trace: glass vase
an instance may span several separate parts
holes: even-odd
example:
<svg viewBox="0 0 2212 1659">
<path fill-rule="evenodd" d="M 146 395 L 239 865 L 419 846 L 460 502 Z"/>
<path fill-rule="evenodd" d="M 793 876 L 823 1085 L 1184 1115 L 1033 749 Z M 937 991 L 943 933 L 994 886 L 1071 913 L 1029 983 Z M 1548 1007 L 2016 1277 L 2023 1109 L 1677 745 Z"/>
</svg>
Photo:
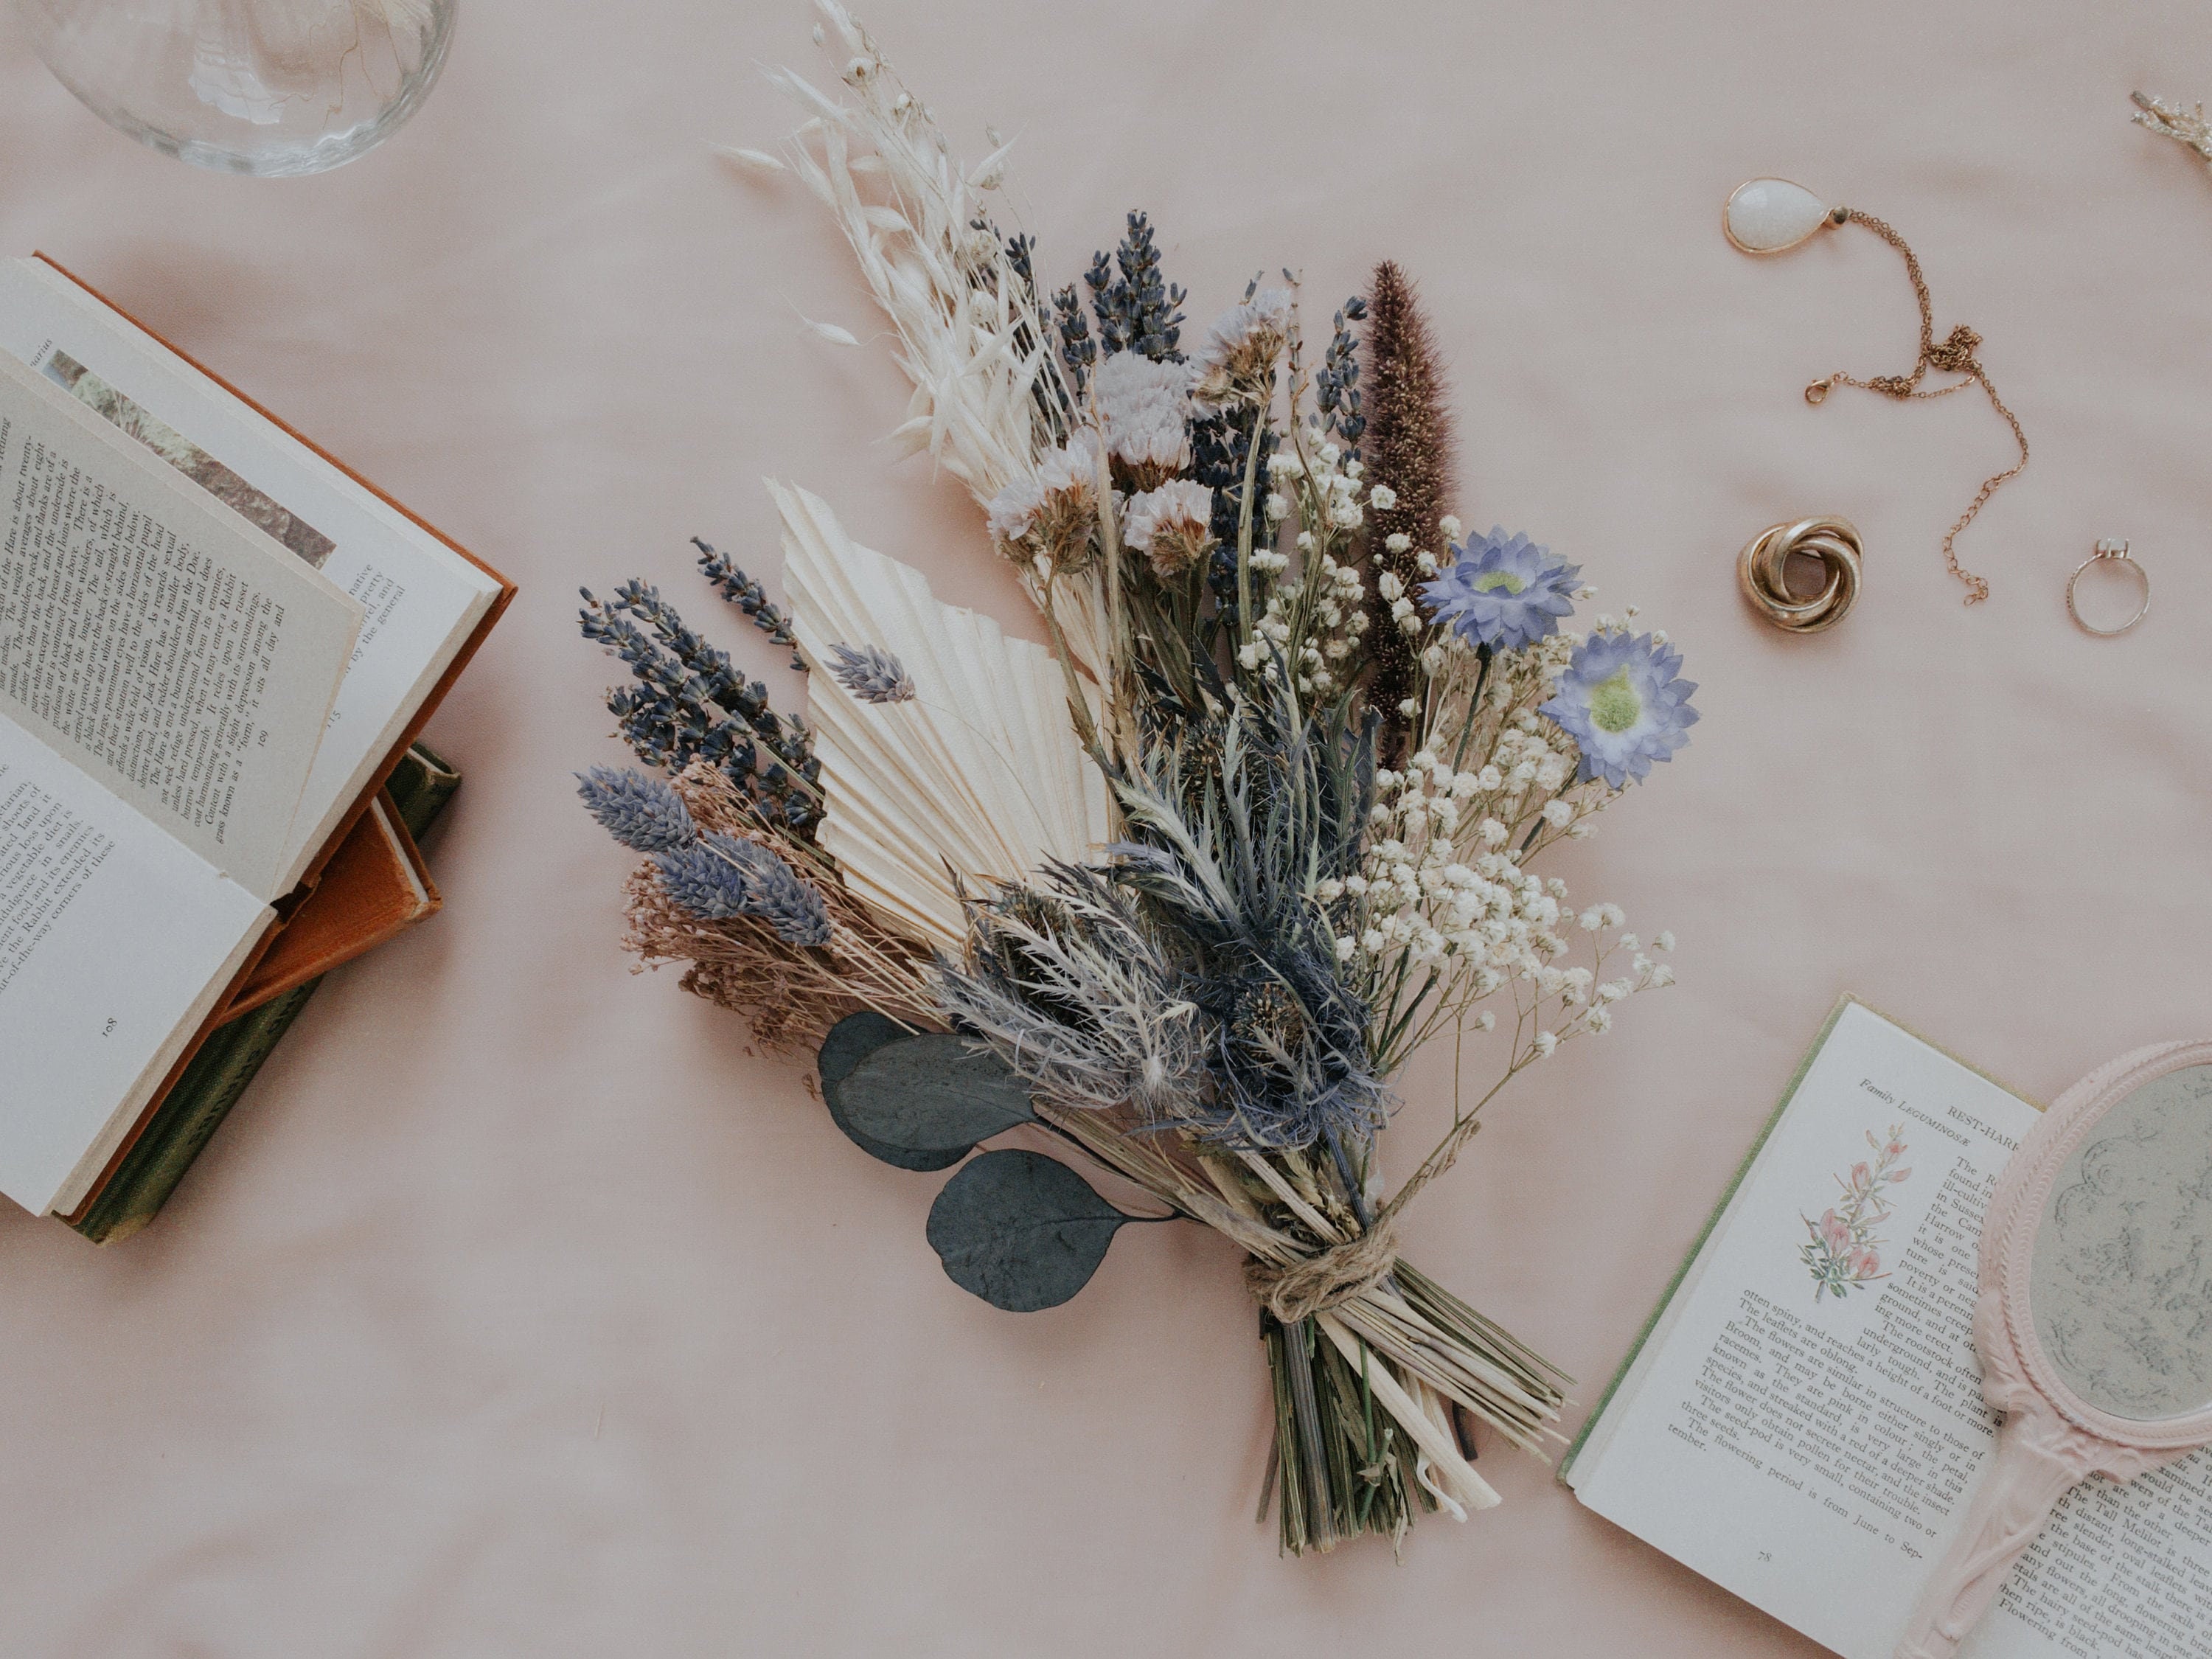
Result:
<svg viewBox="0 0 2212 1659">
<path fill-rule="evenodd" d="M 114 127 L 156 149 L 210 169 L 267 177 L 323 172 L 364 154 L 406 120 L 425 97 L 445 61 L 459 0 L 13 0 L 42 59 L 76 96 Z"/>
</svg>

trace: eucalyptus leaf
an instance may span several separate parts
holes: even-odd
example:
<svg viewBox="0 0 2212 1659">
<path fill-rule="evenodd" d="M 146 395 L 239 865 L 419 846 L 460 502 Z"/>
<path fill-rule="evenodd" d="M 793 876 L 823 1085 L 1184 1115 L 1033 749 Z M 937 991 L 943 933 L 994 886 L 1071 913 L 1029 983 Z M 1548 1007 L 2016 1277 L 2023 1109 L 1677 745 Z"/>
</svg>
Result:
<svg viewBox="0 0 2212 1659">
<path fill-rule="evenodd" d="M 850 1128 L 883 1145 L 922 1152 L 961 1151 L 1018 1124 L 1035 1121 L 1027 1085 L 992 1054 L 972 1050 L 967 1040 L 951 1034 L 924 1034 L 875 1043 L 856 1060 L 838 1085 L 839 1108 Z"/>
<path fill-rule="evenodd" d="M 848 1017 L 833 1028 L 819 1050 L 818 1063 L 824 1102 L 835 1123 L 847 1137 L 871 1156 L 896 1167 L 915 1171 L 937 1170 L 957 1164 L 972 1148 L 972 1145 L 945 1148 L 919 1149 L 891 1144 L 871 1136 L 855 1126 L 845 1108 L 844 1085 L 862 1060 L 878 1049 L 913 1036 L 902 1025 L 874 1011 L 861 1011 Z"/>
<path fill-rule="evenodd" d="M 1072 1298 L 1094 1274 L 1119 1227 L 1133 1218 L 1108 1203 L 1079 1176 L 1060 1162 L 1026 1150 L 997 1150 L 969 1161 L 950 1180 L 932 1206 L 926 1234 L 949 1277 L 963 1288 L 1006 1311 L 1026 1312 L 1056 1306 Z"/>
</svg>

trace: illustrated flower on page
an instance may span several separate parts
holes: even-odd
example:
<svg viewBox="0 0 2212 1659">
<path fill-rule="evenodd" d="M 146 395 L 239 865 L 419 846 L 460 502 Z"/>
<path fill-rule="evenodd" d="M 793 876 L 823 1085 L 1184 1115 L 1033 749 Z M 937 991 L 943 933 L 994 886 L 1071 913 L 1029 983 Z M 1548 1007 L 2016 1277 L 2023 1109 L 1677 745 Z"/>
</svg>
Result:
<svg viewBox="0 0 2212 1659">
<path fill-rule="evenodd" d="M 1555 696 L 1539 710 L 1574 738 L 1581 751 L 1579 781 L 1601 778 L 1615 790 L 1646 777 L 1653 761 L 1665 761 L 1687 742 L 1686 731 L 1700 716 L 1688 701 L 1697 685 L 1680 678 L 1680 654 L 1650 635 L 1595 632 L 1577 647 Z"/>
<path fill-rule="evenodd" d="M 1856 1161 L 1835 1179 L 1842 1194 L 1838 1204 L 1824 1211 L 1817 1219 L 1800 1215 L 1810 1237 L 1798 1248 L 1800 1258 L 1815 1285 L 1815 1305 L 1828 1297 L 1844 1300 L 1852 1290 L 1867 1290 L 1885 1276 L 1876 1231 L 1894 1213 L 1886 1190 L 1909 1178 L 1911 1170 L 1897 1163 L 1905 1151 L 1901 1125 L 1892 1127 L 1885 1140 L 1869 1131 L 1865 1139 L 1877 1154 L 1875 1162 Z"/>
<path fill-rule="evenodd" d="M 1500 650 L 1518 650 L 1556 633 L 1561 618 L 1571 614 L 1580 570 L 1518 532 L 1510 537 L 1497 526 L 1487 536 L 1454 549 L 1454 562 L 1420 590 L 1438 620 L 1468 641 Z"/>
</svg>

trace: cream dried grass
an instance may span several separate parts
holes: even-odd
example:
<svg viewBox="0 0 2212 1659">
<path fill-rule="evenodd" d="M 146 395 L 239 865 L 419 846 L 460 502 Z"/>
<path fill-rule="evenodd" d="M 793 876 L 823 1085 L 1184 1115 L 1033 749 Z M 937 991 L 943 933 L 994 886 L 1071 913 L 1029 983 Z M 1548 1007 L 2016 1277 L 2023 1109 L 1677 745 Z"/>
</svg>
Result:
<svg viewBox="0 0 2212 1659">
<path fill-rule="evenodd" d="M 783 161 L 838 222 L 871 293 L 898 337 L 895 357 L 914 388 L 906 418 L 890 435 L 901 456 L 927 453 L 985 507 L 1008 484 L 1029 481 L 1062 438 L 1043 405 L 1070 406 L 1053 343 L 1059 335 L 994 229 L 975 228 L 993 217 L 988 197 L 1002 185 L 1009 144 L 1001 143 L 978 166 L 965 170 L 924 104 L 907 89 L 867 34 L 835 0 L 817 0 L 824 25 L 848 54 L 839 97 L 830 96 L 787 68 L 770 70 L 770 82 L 811 115 L 785 143 Z M 1017 568 L 1032 601 L 1051 611 L 1079 665 L 1095 678 L 1102 657 L 1100 603 L 1091 583 L 1048 582 L 1025 564 Z M 725 145 L 720 152 L 756 170 L 771 156 Z"/>
</svg>

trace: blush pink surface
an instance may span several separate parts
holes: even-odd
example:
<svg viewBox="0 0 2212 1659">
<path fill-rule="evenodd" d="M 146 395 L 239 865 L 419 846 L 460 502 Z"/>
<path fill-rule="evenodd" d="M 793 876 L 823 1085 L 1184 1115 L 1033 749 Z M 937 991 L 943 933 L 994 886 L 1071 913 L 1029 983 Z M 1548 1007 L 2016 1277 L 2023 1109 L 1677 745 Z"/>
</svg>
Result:
<svg viewBox="0 0 2212 1659">
<path fill-rule="evenodd" d="M 430 730 L 469 781 L 430 848 L 445 914 L 331 981 L 151 1232 L 101 1252 L 51 1222 L 0 1216 L 0 1650 L 33 1656 L 1308 1655 L 1336 1651 L 1806 1656 L 1810 1645 L 1579 1508 L 1532 1460 L 1486 1451 L 1501 1509 L 1320 1560 L 1282 1561 L 1251 1514 L 1267 1453 L 1261 1354 L 1230 1248 L 1191 1228 L 1132 1229 L 1079 1301 L 1036 1316 L 1002 1316 L 952 1287 L 922 1242 L 935 1181 L 873 1164 L 831 1129 L 795 1061 L 753 1059 L 735 1020 L 629 967 L 617 946 L 624 857 L 574 806 L 569 770 L 621 756 L 597 696 L 613 669 L 574 635 L 574 587 L 651 577 L 793 696 L 776 656 L 694 579 L 684 538 L 702 533 L 774 583 L 778 558 L 763 473 L 821 492 L 860 539 L 926 568 L 943 595 L 1034 629 L 957 486 L 884 454 L 906 395 L 842 246 L 810 199 L 733 174 L 707 142 L 767 143 L 793 124 L 758 66 L 816 63 L 799 6 L 469 4 L 443 85 L 390 145 L 334 175 L 274 184 L 198 173 L 132 145 L 79 108 L 13 38 L 0 38 L 0 251 L 47 251 L 520 581 L 522 596 Z M 1136 3 L 1111 9 L 884 0 L 866 20 L 971 156 L 988 122 L 1017 137 L 1012 204 L 1058 283 L 1146 206 L 1200 327 L 1259 269 L 1292 264 L 1329 307 L 1389 255 L 1419 276 L 1455 377 L 1468 523 L 1529 530 L 1681 644 L 1705 717 L 1689 749 L 1610 814 L 1565 873 L 1680 939 L 1680 985 L 1528 1076 L 1405 1231 L 1421 1262 L 1582 1377 L 1571 1426 L 1595 1399 L 1837 994 L 1849 989 L 2039 1097 L 2122 1049 L 2202 1029 L 2212 968 L 2212 178 L 2190 154 L 2127 124 L 2129 89 L 2212 94 L 2212 16 L 2189 3 L 1320 7 Z M 1771 172 L 1889 220 L 1925 263 L 1942 329 L 1969 321 L 2035 459 L 1960 542 L 1994 598 L 1966 611 L 1936 544 L 2008 439 L 1974 397 L 1904 409 L 1861 393 L 1805 406 L 1808 380 L 1908 368 L 1916 319 L 1896 255 L 1851 231 L 1765 262 L 1727 246 L 1719 210 L 1735 183 Z M 1866 593 L 1834 632 L 1790 640 L 1756 622 L 1735 592 L 1735 551 L 1764 526 L 1816 513 L 1850 517 L 1866 538 Z M 2075 633 L 2061 589 L 2097 538 L 2128 537 L 2156 584 L 2150 620 L 2118 642 Z M 1441 1056 L 1407 1079 L 1401 1164 L 1449 1108 Z M 852 329 L 878 349 L 843 351 L 802 332 L 799 313 Z"/>
</svg>

